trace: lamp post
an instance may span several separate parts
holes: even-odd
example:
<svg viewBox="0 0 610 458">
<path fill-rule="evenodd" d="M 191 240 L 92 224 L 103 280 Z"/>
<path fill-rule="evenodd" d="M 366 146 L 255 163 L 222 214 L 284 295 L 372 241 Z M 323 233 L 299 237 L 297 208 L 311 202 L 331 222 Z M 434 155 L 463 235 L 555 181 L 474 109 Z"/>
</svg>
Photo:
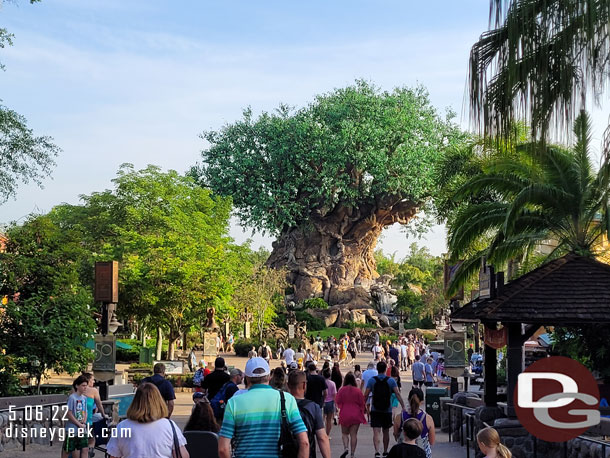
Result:
<svg viewBox="0 0 610 458">
<path fill-rule="evenodd" d="M 95 301 L 101 302 L 102 315 L 101 319 L 100 334 L 95 336 L 95 357 L 93 365 L 94 376 L 98 380 L 100 396 L 105 401 L 108 397 L 108 382 L 113 381 L 115 374 L 116 352 L 116 339 L 113 334 L 121 324 L 117 319 L 114 312 L 118 301 L 118 261 L 95 262 Z"/>
</svg>

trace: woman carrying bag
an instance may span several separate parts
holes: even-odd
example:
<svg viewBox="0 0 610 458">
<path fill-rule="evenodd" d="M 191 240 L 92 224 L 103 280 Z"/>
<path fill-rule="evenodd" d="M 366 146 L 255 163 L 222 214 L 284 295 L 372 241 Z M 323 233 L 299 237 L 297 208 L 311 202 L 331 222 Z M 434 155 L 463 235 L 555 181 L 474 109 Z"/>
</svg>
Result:
<svg viewBox="0 0 610 458">
<path fill-rule="evenodd" d="M 117 426 L 116 437 L 111 438 L 107 446 L 107 454 L 114 458 L 190 458 L 185 446 L 186 440 L 182 433 L 175 423 L 167 418 L 168 414 L 167 406 L 156 386 L 150 383 L 143 383 L 138 389 L 130 406 L 127 411 L 127 419 L 120 422 Z M 125 433 L 120 432 L 125 429 Z"/>
</svg>

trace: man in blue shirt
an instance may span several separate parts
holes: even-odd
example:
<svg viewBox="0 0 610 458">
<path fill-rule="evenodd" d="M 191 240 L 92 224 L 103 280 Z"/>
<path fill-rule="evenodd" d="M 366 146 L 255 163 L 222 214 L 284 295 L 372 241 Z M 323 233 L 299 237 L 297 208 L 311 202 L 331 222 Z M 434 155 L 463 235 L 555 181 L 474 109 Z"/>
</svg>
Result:
<svg viewBox="0 0 610 458">
<path fill-rule="evenodd" d="M 170 381 L 165 378 L 165 365 L 162 363 L 155 364 L 153 369 L 154 375 L 143 379 L 142 383 L 146 382 L 154 384 L 159 390 L 164 400 L 166 401 L 168 409 L 168 418 L 170 418 L 174 408 L 174 401 L 176 398 L 173 387 Z"/>
<path fill-rule="evenodd" d="M 412 366 L 412 370 L 413 386 L 416 387 L 420 387 L 424 384 L 425 380 L 425 365 L 421 361 L 420 355 L 415 355 L 415 361 Z"/>
<path fill-rule="evenodd" d="M 380 434 L 383 429 L 383 439 L 384 451 L 383 456 L 386 457 L 388 453 L 389 439 L 389 430 L 393 425 L 391 399 L 391 393 L 393 392 L 405 411 L 405 405 L 395 380 L 385 375 L 387 367 L 385 361 L 380 361 L 377 365 L 378 375 L 369 379 L 364 395 L 365 399 L 372 393 L 371 412 L 371 426 L 373 429 L 373 439 L 375 451 L 375 458 L 379 458 L 381 456 L 379 452 L 379 444 Z"/>
<path fill-rule="evenodd" d="M 267 361 L 261 357 L 250 358 L 246 364 L 245 371 L 247 383 L 250 387 L 246 393 L 231 398 L 228 402 L 225 410 L 224 419 L 219 435 L 219 458 L 280 458 L 278 443 L 280 436 L 282 421 L 281 397 L 284 397 L 286 420 L 291 431 L 299 445 L 298 453 L 294 458 L 309 458 L 309 443 L 307 435 L 307 429 L 301 417 L 297 402 L 291 394 L 282 392 L 274 389 L 268 385 L 270 370 Z"/>
</svg>

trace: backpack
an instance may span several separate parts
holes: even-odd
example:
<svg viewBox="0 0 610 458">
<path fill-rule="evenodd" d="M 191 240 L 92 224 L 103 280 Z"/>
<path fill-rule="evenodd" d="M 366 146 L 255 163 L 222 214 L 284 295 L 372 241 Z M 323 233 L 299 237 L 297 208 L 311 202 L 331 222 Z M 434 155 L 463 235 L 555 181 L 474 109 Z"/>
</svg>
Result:
<svg viewBox="0 0 610 458">
<path fill-rule="evenodd" d="M 226 392 L 229 386 L 230 386 L 235 384 L 230 381 L 225 383 L 212 399 L 210 400 L 210 404 L 214 413 L 215 419 L 222 420 L 224 416 L 224 410 L 226 406 L 227 399 L 226 398 Z"/>
<path fill-rule="evenodd" d="M 307 434 L 308 440 L 310 447 L 310 456 L 315 456 L 315 420 L 313 416 L 310 411 L 305 407 L 311 404 L 317 405 L 312 401 L 307 399 L 297 399 L 297 403 L 301 417 L 307 429 Z"/>
<path fill-rule="evenodd" d="M 388 381 L 390 377 L 381 378 L 376 376 L 372 378 L 374 378 L 376 382 L 374 385 L 373 390 L 372 403 L 375 410 L 380 411 L 387 411 L 390 407 L 391 396 L 391 392 Z"/>
<path fill-rule="evenodd" d="M 201 385 L 204 379 L 204 372 L 203 368 L 199 368 L 195 373 L 193 377 L 193 385 L 199 387 L 201 387 Z"/>
<path fill-rule="evenodd" d="M 263 346 L 261 350 L 261 355 L 265 360 L 268 356 L 268 350 L 267 346 Z"/>
</svg>

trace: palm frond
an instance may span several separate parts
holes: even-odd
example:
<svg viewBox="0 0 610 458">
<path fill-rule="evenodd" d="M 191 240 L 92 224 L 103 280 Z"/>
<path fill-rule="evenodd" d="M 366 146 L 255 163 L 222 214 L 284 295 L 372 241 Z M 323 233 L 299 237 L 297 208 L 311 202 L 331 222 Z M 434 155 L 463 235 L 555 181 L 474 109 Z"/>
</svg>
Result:
<svg viewBox="0 0 610 458">
<path fill-rule="evenodd" d="M 591 92 L 597 101 L 605 89 L 610 69 L 610 0 L 587 1 L 543 0 L 491 0 L 490 15 L 490 30 L 484 33 L 471 49 L 469 71 L 469 94 L 471 119 L 485 136 L 506 138 L 511 134 L 510 126 L 517 119 L 524 120 L 532 126 L 534 137 L 544 139 L 553 125 L 556 131 L 572 123 L 577 114 L 587 103 L 586 95 Z"/>
</svg>

